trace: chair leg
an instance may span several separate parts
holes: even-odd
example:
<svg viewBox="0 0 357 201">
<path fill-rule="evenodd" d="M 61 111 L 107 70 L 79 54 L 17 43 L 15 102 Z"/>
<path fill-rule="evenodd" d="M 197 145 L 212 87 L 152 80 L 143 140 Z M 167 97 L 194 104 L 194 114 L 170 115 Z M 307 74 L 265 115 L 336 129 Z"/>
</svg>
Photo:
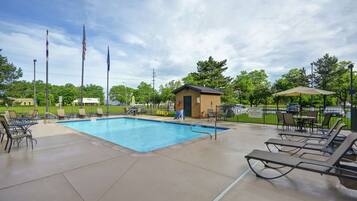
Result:
<svg viewBox="0 0 357 201">
<path fill-rule="evenodd" d="M 8 151 L 9 154 L 13 143 L 12 138 L 10 138 L 10 143 Z"/>
<path fill-rule="evenodd" d="M 6 150 L 9 142 L 9 138 L 7 138 L 6 143 L 4 150 Z"/>
<path fill-rule="evenodd" d="M 4 137 L 4 133 L 1 137 L 1 142 L 3 142 Z"/>
</svg>

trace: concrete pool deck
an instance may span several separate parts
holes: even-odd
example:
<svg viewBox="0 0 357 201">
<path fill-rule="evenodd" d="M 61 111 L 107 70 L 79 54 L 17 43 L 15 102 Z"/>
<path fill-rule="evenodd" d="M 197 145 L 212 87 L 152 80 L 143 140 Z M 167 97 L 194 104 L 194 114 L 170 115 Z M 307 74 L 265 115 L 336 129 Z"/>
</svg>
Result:
<svg viewBox="0 0 357 201">
<path fill-rule="evenodd" d="M 258 178 L 250 172 L 244 156 L 253 149 L 261 149 L 265 150 L 264 141 L 271 137 L 276 137 L 277 130 L 275 126 L 271 126 L 224 122 L 220 122 L 219 126 L 232 128 L 224 134 L 219 135 L 217 141 L 208 138 L 196 140 L 145 154 L 137 153 L 105 141 L 82 134 L 58 124 L 52 123 L 45 124 L 41 123 L 32 128 L 34 137 L 39 141 L 33 151 L 22 144 L 19 149 L 15 146 L 10 154 L 4 153 L 3 148 L 5 143 L 1 143 L 0 160 L 0 201 L 8 201 L 43 201 L 53 200 L 68 201 L 84 200 L 89 201 L 130 200 L 147 200 L 151 201 L 182 200 L 194 201 L 207 200 L 240 200 L 244 201 L 261 200 L 271 201 L 326 200 L 344 201 L 357 199 L 357 191 L 349 190 L 341 186 L 336 178 L 297 170 L 283 178 L 269 181 Z M 188 119 L 184 122 L 210 124 L 205 120 Z M 171 120 L 171 118 L 141 116 L 147 118 L 161 120 Z"/>
</svg>

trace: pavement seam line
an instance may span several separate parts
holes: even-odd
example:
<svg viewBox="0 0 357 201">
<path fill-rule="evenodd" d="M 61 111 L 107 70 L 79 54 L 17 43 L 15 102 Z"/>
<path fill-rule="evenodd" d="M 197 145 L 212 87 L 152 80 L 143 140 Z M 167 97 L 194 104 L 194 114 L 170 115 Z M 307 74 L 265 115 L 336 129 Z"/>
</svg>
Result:
<svg viewBox="0 0 357 201">
<path fill-rule="evenodd" d="M 137 158 L 125 171 L 118 179 L 114 182 L 113 183 L 99 198 L 97 201 L 100 201 L 105 195 L 106 194 L 112 189 L 114 185 L 118 183 L 120 179 L 126 175 L 129 171 L 137 162 L 138 160 L 139 162 L 139 158 Z"/>
<path fill-rule="evenodd" d="M 65 179 L 67 182 L 72 188 L 81 199 L 81 200 L 86 201 L 84 199 L 77 190 L 68 179 L 64 174 L 65 173 L 61 173 L 61 174 Z"/>
<path fill-rule="evenodd" d="M 248 168 L 235 180 L 217 196 L 216 197 L 213 201 L 220 201 L 226 194 L 227 193 L 239 182 L 251 171 L 250 168 Z M 259 162 L 255 162 L 252 166 L 254 168 L 257 164 Z"/>
</svg>

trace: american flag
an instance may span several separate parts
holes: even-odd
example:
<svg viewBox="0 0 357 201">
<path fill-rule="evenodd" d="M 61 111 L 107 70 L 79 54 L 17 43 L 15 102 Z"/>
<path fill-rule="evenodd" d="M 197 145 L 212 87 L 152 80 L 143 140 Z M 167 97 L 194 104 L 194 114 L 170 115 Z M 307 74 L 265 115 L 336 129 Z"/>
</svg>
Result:
<svg viewBox="0 0 357 201">
<path fill-rule="evenodd" d="M 83 25 L 83 34 L 82 49 L 82 59 L 85 60 L 86 46 L 86 40 L 85 29 L 85 25 Z"/>
<path fill-rule="evenodd" d="M 110 71 L 110 58 L 109 47 L 108 45 L 107 58 L 107 63 L 108 69 L 106 70 Z"/>
<path fill-rule="evenodd" d="M 48 30 L 46 30 L 46 59 L 48 60 L 49 53 L 48 48 L 49 43 L 48 42 Z"/>
</svg>

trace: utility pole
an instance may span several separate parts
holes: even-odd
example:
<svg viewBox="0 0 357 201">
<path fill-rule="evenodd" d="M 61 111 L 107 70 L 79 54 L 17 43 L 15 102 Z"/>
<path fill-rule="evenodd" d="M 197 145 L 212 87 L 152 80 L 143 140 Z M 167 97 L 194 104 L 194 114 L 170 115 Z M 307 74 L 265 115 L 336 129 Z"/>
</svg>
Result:
<svg viewBox="0 0 357 201">
<path fill-rule="evenodd" d="M 33 81 L 34 93 L 33 99 L 34 103 L 34 109 L 38 108 L 37 107 L 36 91 L 36 64 L 37 60 L 35 59 L 33 60 L 34 66 L 34 77 Z"/>
</svg>

